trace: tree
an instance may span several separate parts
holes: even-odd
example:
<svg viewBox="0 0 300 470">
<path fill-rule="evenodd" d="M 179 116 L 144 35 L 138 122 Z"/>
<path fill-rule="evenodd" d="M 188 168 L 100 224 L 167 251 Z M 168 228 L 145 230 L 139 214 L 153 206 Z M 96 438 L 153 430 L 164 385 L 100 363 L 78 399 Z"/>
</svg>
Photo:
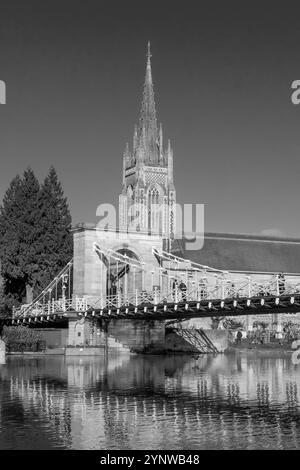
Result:
<svg viewBox="0 0 300 470">
<path fill-rule="evenodd" d="M 18 176 L 12 181 L 4 197 L 2 206 L 0 210 L 0 235 L 1 239 L 0 248 L 1 272 L 3 277 L 4 293 L 10 301 L 15 300 L 21 302 L 26 294 L 26 303 L 31 303 L 34 295 L 42 290 L 72 257 L 72 241 L 70 233 L 71 225 L 71 218 L 67 202 L 54 168 L 51 168 L 41 188 L 32 170 L 26 170 L 22 179 Z"/>
<path fill-rule="evenodd" d="M 43 342 L 45 346 L 45 342 L 44 335 L 34 329 L 29 328 L 22 325 L 17 326 L 4 326 L 2 333 L 2 339 L 6 344 L 8 351 L 28 351 L 37 350 L 39 345 Z"/>
<path fill-rule="evenodd" d="M 40 196 L 40 208 L 41 212 L 40 216 L 42 233 L 40 256 L 39 257 L 39 264 L 41 271 L 41 277 L 40 282 L 42 287 L 46 287 L 49 283 L 70 260 L 73 252 L 72 237 L 70 232 L 72 222 L 69 207 L 60 182 L 59 181 L 55 170 L 52 166 L 42 186 Z"/>
<path fill-rule="evenodd" d="M 16 252 L 18 244 L 18 229 L 21 213 L 21 206 L 20 202 L 21 198 L 21 189 L 22 181 L 18 174 L 12 181 L 3 198 L 3 204 L 0 208 L 0 232 L 1 240 L 0 247 L 1 269 L 2 278 L 1 281 L 1 311 L 6 310 L 7 299 L 7 295 L 10 290 L 11 284 L 14 283 L 14 276 L 17 275 L 17 269 L 13 267 L 16 262 Z M 13 291 L 22 291 L 24 286 L 16 282 Z"/>
<path fill-rule="evenodd" d="M 24 173 L 23 180 L 18 176 L 13 180 L 4 197 L 3 204 L 0 210 L 0 230 L 1 242 L 0 247 L 1 271 L 4 278 L 5 291 L 15 292 L 20 300 L 26 292 L 26 302 L 31 303 L 33 296 L 33 291 L 38 281 L 38 266 L 36 260 L 36 251 L 39 247 L 36 243 L 39 237 L 40 230 L 39 223 L 39 196 L 40 188 L 39 183 L 30 167 Z"/>
</svg>

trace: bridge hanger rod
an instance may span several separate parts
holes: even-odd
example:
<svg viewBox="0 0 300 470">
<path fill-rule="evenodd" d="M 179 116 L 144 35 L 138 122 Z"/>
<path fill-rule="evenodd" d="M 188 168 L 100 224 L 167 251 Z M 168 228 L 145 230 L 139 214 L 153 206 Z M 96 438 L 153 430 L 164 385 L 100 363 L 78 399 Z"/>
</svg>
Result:
<svg viewBox="0 0 300 470">
<path fill-rule="evenodd" d="M 246 284 L 249 283 L 250 276 L 245 274 L 234 278 L 226 279 L 225 275 L 232 274 L 238 274 L 235 272 L 225 271 L 212 268 L 208 266 L 198 264 L 171 254 L 164 251 L 161 253 L 153 247 L 152 249 L 154 254 L 161 260 L 189 264 L 183 269 L 168 268 L 160 266 L 153 266 L 149 265 L 149 268 L 154 272 L 158 272 L 165 278 L 182 278 L 182 271 L 189 272 L 187 271 L 193 270 L 193 272 L 204 274 L 204 277 L 207 277 L 207 274 L 211 273 L 215 276 L 219 274 L 223 277 L 224 282 L 233 284 L 243 282 Z M 127 256 L 109 249 L 101 249 L 95 242 L 94 247 L 95 251 L 100 254 L 113 259 L 117 262 L 121 262 L 132 267 L 144 270 L 145 268 L 145 263 L 143 263 L 138 260 L 133 260 Z M 253 287 L 262 284 L 254 281 L 252 281 Z M 173 274 L 177 272 L 177 276 Z M 270 279 L 267 284 L 271 282 Z"/>
</svg>

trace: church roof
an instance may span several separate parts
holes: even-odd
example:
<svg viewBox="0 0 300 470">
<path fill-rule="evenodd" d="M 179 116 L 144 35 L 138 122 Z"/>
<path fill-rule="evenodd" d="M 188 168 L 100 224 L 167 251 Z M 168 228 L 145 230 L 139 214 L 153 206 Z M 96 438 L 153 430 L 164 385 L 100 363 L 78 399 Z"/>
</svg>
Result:
<svg viewBox="0 0 300 470">
<path fill-rule="evenodd" d="M 206 233 L 204 237 L 204 244 L 202 249 L 187 249 L 188 239 L 175 239 L 172 248 L 172 253 L 183 258 L 205 265 L 222 270 L 254 272 L 261 273 L 300 273 L 300 239 L 292 238 L 274 237 L 254 235 L 228 234 L 216 233 Z"/>
</svg>

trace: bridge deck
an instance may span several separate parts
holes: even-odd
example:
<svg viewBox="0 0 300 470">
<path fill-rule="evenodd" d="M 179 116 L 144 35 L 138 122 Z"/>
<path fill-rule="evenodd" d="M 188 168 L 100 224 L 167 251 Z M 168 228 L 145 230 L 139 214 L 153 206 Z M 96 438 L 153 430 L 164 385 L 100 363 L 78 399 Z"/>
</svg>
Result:
<svg viewBox="0 0 300 470">
<path fill-rule="evenodd" d="M 264 314 L 296 313 L 300 311 L 300 294 L 298 293 L 293 296 L 289 295 L 246 298 L 226 299 L 222 300 L 218 299 L 195 301 L 188 301 L 161 303 L 156 304 L 148 302 L 138 305 L 130 304 L 117 307 L 94 308 L 87 305 L 79 310 L 71 307 L 67 310 L 56 310 L 47 314 L 45 313 L 40 314 L 32 312 L 23 316 L 21 315 L 15 319 L 10 318 L 0 319 L 0 321 L 7 323 L 25 323 L 27 324 L 45 322 L 60 322 L 70 318 L 75 318 L 84 316 L 91 319 L 124 319 L 147 320 L 155 320 L 182 319 L 215 317 L 236 316 L 244 316 Z"/>
</svg>

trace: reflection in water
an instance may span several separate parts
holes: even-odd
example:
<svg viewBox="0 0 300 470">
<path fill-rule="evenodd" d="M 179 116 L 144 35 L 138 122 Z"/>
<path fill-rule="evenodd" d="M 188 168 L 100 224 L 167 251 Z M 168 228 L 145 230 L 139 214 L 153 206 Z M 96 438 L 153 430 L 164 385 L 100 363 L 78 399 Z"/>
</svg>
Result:
<svg viewBox="0 0 300 470">
<path fill-rule="evenodd" d="M 300 448 L 300 410 L 298 398 L 298 390 L 300 386 L 300 365 L 294 365 L 290 357 L 204 356 L 197 359 L 186 356 L 151 357 L 121 356 L 86 358 L 51 357 L 43 358 L 8 358 L 6 364 L 0 366 L 0 448 L 19 448 L 128 449 L 219 449 Z"/>
</svg>

